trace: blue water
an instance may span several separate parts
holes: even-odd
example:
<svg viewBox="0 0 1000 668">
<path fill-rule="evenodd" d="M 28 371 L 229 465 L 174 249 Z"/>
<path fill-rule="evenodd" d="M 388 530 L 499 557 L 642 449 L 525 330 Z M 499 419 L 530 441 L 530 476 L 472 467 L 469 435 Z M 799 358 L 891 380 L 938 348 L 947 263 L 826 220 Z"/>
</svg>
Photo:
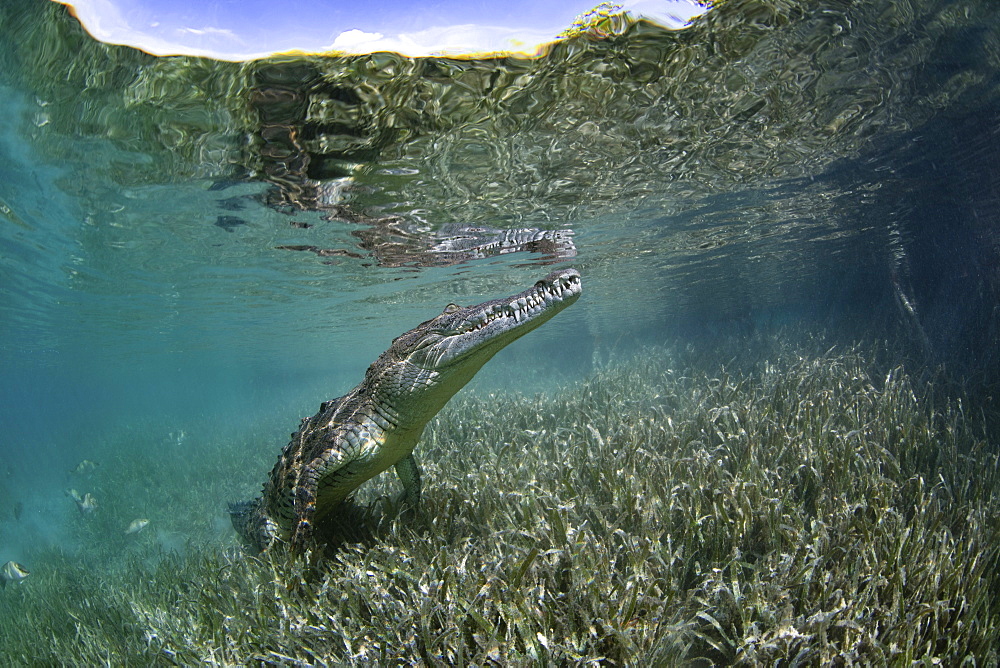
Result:
<svg viewBox="0 0 1000 668">
<path fill-rule="evenodd" d="M 370 85 L 427 85 L 426 96 L 401 94 L 371 116 L 380 129 L 366 135 L 304 120 L 296 129 L 312 153 L 306 176 L 283 177 L 296 158 L 269 158 L 268 132 L 296 124 L 251 100 L 279 78 L 261 69 L 240 89 L 235 65 L 160 59 L 91 44 L 64 10 L 20 1 L 3 10 L 0 124 L 0 520 L 5 523 L 0 561 L 21 556 L 34 541 L 65 541 L 60 525 L 75 513 L 63 494 L 70 470 L 126 428 L 144 435 L 129 447 L 186 462 L 220 435 L 245 439 L 255 464 L 272 460 L 301 416 L 352 387 L 393 338 L 452 302 L 471 303 L 524 289 L 555 266 L 579 267 L 586 293 L 577 305 L 504 352 L 474 382 L 471 391 L 550 391 L 648 343 L 710 346 L 715 337 L 762 337 L 822 331 L 836 342 L 889 339 L 900 360 L 940 365 L 987 403 L 1000 373 L 1000 48 L 998 6 L 985 2 L 885 2 L 847 9 L 840 3 L 787 3 L 781 19 L 755 25 L 749 3 L 733 3 L 686 36 L 665 38 L 651 30 L 590 51 L 553 53 L 548 64 L 526 65 L 525 84 L 508 96 L 468 84 L 466 98 L 443 95 L 425 121 L 398 121 L 433 96 L 449 64 L 416 64 L 384 55 Z M 434 264 L 405 244 L 453 226 L 572 231 L 572 251 L 560 254 L 540 245 Z M 348 116 L 368 102 L 327 72 L 328 83 L 301 63 L 283 62 L 292 83 Z M 644 61 L 643 48 L 673 39 L 682 47 L 718 38 L 719 46 L 698 58 Z M 304 178 L 330 185 L 346 175 L 354 180 L 346 197 L 320 206 L 297 199 Z M 498 73 L 490 85 L 506 85 L 502 65 L 461 65 Z M 381 231 L 382 216 L 399 216 L 404 232 Z M 326 256 L 289 245 L 346 251 Z M 10 522 L 16 502 L 26 509 L 22 522 Z M 380 229 L 375 243 L 358 233 Z"/>
</svg>

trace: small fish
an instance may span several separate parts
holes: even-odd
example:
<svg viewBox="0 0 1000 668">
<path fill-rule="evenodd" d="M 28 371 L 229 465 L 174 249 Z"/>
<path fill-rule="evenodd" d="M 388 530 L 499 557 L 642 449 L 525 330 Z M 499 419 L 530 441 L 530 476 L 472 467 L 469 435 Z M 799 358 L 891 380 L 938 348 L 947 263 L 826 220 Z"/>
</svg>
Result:
<svg viewBox="0 0 1000 668">
<path fill-rule="evenodd" d="M 15 520 L 19 522 L 23 515 L 24 507 L 24 503 L 21 501 L 19 501 L 14 504 L 13 513 Z"/>
<path fill-rule="evenodd" d="M 217 180 L 210 185 L 208 189 L 210 191 L 221 191 L 240 184 L 244 181 L 236 179 L 224 179 L 222 180 Z"/>
<path fill-rule="evenodd" d="M 141 531 L 149 524 L 149 520 L 144 518 L 139 518 L 141 519 L 136 519 L 131 522 L 125 532 L 126 535 L 135 534 Z"/>
<path fill-rule="evenodd" d="M 86 514 L 95 510 L 98 506 L 97 500 L 93 496 L 91 493 L 87 493 L 81 497 L 78 491 L 74 489 L 70 489 L 65 492 L 66 494 L 71 497 L 76 504 L 81 514 Z"/>
<path fill-rule="evenodd" d="M 8 582 L 18 583 L 27 578 L 30 573 L 24 566 L 14 561 L 7 561 L 0 570 L 0 583 L 5 588 Z"/>
<path fill-rule="evenodd" d="M 98 503 L 91 493 L 87 493 L 80 502 L 77 503 L 79 509 L 82 514 L 86 514 L 92 512 L 98 507 Z"/>
<path fill-rule="evenodd" d="M 216 201 L 219 208 L 226 210 L 233 211 L 243 210 L 246 206 L 247 196 L 236 196 Z"/>
<path fill-rule="evenodd" d="M 247 225 L 246 221 L 240 218 L 235 216 L 222 215 L 217 217 L 217 219 L 214 225 L 223 229 L 227 232 L 232 233 L 234 228 L 244 225 Z"/>
<path fill-rule="evenodd" d="M 91 471 L 97 468 L 98 464 L 96 462 L 86 459 L 84 459 L 75 467 L 69 472 L 72 474 L 77 474 L 86 473 Z"/>
</svg>

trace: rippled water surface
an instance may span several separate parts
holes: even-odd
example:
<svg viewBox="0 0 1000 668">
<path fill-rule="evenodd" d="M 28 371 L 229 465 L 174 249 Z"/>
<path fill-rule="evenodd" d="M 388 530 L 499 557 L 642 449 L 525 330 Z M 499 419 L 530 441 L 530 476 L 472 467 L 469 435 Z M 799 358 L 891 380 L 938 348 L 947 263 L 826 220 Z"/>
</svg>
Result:
<svg viewBox="0 0 1000 668">
<path fill-rule="evenodd" d="M 351 387 L 390 340 L 453 302 L 469 304 L 522 290 L 555 267 L 578 267 L 586 292 L 576 305 L 499 356 L 477 381 L 480 391 L 519 388 L 528 392 L 574 382 L 609 361 L 651 344 L 712 346 L 712 340 L 821 332 L 836 344 L 889 339 L 889 357 L 943 367 L 978 396 L 991 397 L 1000 369 L 1000 6 L 991 0 L 725 1 L 684 31 L 669 31 L 647 23 L 621 24 L 617 33 L 564 39 L 536 59 L 409 59 L 389 53 L 355 57 L 289 56 L 242 64 L 153 55 L 93 41 L 60 4 L 17 0 L 0 7 L 0 415 L 5 503 L 21 497 L 41 513 L 62 505 L 62 481 L 45 481 L 50 464 L 68 471 L 106 429 L 153 419 L 177 426 L 167 441 L 207 423 L 222 432 L 265 423 L 260 450 L 277 450 L 300 416 Z"/>
</svg>

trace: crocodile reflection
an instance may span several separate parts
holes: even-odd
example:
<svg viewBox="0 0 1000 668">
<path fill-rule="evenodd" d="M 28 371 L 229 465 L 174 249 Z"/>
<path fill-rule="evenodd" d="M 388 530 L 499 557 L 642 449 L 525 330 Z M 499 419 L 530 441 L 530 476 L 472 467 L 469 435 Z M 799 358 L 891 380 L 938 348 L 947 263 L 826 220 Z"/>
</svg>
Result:
<svg viewBox="0 0 1000 668">
<path fill-rule="evenodd" d="M 368 220 L 367 227 L 352 232 L 359 240 L 359 246 L 376 257 L 379 265 L 390 267 L 415 266 L 419 267 L 448 266 L 468 261 L 519 252 L 529 252 L 541 257 L 540 264 L 547 264 L 576 255 L 572 229 L 544 230 L 536 228 L 501 229 L 481 226 L 445 225 L 441 229 L 422 232 L 412 231 L 412 225 L 402 218 L 393 216 Z M 332 257 L 364 258 L 361 254 L 342 248 L 324 248 L 313 245 L 283 245 L 276 247 L 283 250 L 308 251 L 326 259 L 327 264 L 337 263 Z"/>
<path fill-rule="evenodd" d="M 346 202 L 351 191 L 360 190 L 349 174 L 357 163 L 375 163 L 384 149 L 422 132 L 419 118 L 406 123 L 389 123 L 377 91 L 346 81 L 330 81 L 310 61 L 294 60 L 259 64 L 255 73 L 256 85 L 249 98 L 258 123 L 252 143 L 257 174 L 273 186 L 263 198 L 266 205 L 281 212 L 321 211 L 325 220 L 357 226 L 352 232 L 360 249 L 372 255 L 379 266 L 447 266 L 477 259 L 522 252 L 532 254 L 534 263 L 550 264 L 576 256 L 572 229 L 545 230 L 535 227 L 508 229 L 478 225 L 451 224 L 439 227 L 395 215 L 370 215 Z M 328 248 L 310 244 L 288 244 L 278 249 L 313 252 L 331 264 L 341 257 L 356 258 L 363 257 L 352 249 Z"/>
</svg>

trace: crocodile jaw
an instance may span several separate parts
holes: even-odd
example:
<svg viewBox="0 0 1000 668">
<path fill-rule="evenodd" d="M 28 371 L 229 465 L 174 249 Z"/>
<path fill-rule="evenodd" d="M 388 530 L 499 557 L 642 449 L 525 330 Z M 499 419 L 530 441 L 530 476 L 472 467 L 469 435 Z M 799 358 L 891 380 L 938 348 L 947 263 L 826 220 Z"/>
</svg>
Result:
<svg viewBox="0 0 1000 668">
<path fill-rule="evenodd" d="M 425 328 L 422 341 L 417 342 L 409 356 L 409 362 L 421 368 L 442 372 L 454 365 L 467 363 L 468 358 L 487 355 L 483 363 L 505 346 L 536 328 L 578 299 L 582 289 L 579 273 L 573 268 L 552 273 L 529 289 L 515 295 L 463 308 L 450 304 L 441 315 L 418 328 Z"/>
<path fill-rule="evenodd" d="M 416 425 L 432 416 L 498 352 L 512 342 L 543 324 L 579 298 L 582 291 L 580 273 L 573 268 L 553 272 L 527 290 L 514 295 L 466 307 L 449 304 L 439 316 L 423 323 L 394 340 L 391 347 L 368 370 L 366 382 L 387 409 L 396 416 L 398 425 Z"/>
</svg>

